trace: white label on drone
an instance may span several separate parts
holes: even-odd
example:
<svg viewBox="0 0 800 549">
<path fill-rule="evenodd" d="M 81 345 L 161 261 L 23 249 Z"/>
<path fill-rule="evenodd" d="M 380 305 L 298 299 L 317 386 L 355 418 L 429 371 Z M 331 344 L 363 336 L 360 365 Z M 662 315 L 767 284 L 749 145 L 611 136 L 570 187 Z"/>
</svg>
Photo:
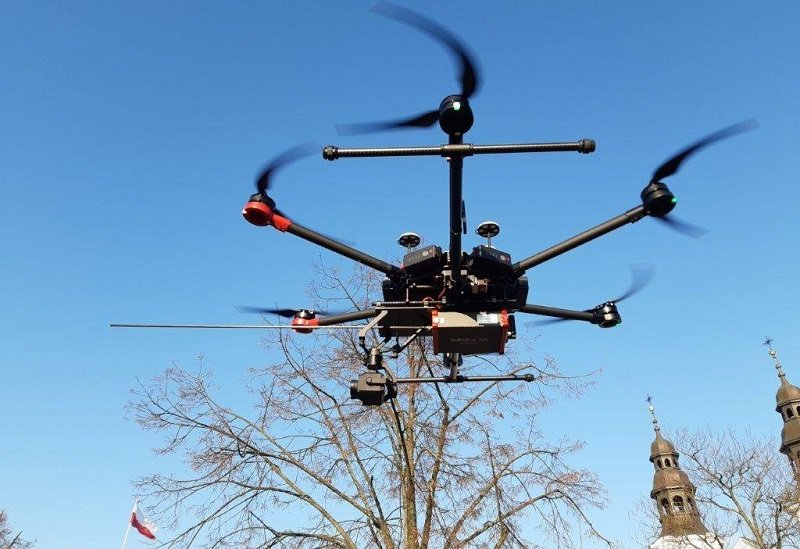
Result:
<svg viewBox="0 0 800 549">
<path fill-rule="evenodd" d="M 479 324 L 496 324 L 499 322 L 498 318 L 498 314 L 494 313 L 478 313 L 476 320 Z"/>
</svg>

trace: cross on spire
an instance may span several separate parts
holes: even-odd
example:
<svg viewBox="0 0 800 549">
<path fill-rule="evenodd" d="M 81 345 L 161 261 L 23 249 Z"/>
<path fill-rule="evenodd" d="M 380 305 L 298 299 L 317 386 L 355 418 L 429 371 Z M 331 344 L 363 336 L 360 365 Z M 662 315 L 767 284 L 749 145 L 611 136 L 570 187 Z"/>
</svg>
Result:
<svg viewBox="0 0 800 549">
<path fill-rule="evenodd" d="M 648 403 L 648 409 L 652 417 L 652 422 L 654 427 L 654 431 L 658 434 L 660 433 L 660 429 L 657 418 L 655 414 L 655 409 L 652 403 L 653 398 L 649 393 L 646 398 L 646 400 Z"/>
<path fill-rule="evenodd" d="M 768 347 L 769 351 L 768 352 L 771 357 L 775 363 L 775 367 L 781 380 L 785 380 L 785 374 L 782 369 L 782 367 L 777 357 L 777 352 L 772 348 L 773 339 L 765 335 L 765 339 L 763 343 L 764 346 Z"/>
</svg>

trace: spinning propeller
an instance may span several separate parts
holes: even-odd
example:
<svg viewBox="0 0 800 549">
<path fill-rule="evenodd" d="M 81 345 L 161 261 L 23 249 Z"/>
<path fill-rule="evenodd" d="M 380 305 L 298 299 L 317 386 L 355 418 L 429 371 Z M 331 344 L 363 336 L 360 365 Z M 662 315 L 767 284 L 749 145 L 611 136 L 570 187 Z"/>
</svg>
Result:
<svg viewBox="0 0 800 549">
<path fill-rule="evenodd" d="M 237 306 L 236 308 L 239 312 L 257 314 L 271 314 L 286 318 L 292 318 L 304 313 L 316 316 L 317 313 L 323 316 L 328 316 L 331 314 L 341 314 L 339 313 L 331 313 L 321 310 L 298 309 L 282 308 L 267 308 L 244 306 Z"/>
<path fill-rule="evenodd" d="M 686 159 L 698 151 L 716 142 L 739 133 L 759 127 L 755 120 L 749 120 L 724 128 L 701 139 L 682 150 L 659 166 L 654 172 L 649 183 L 641 193 L 641 198 L 648 214 L 664 223 L 669 227 L 690 237 L 697 238 L 708 232 L 704 229 L 676 219 L 666 217 L 675 206 L 677 199 L 662 180 L 675 174 Z"/>
<path fill-rule="evenodd" d="M 286 216 L 275 207 L 275 201 L 268 196 L 267 192 L 270 186 L 271 179 L 279 169 L 297 160 L 311 155 L 320 150 L 319 146 L 312 142 L 307 142 L 284 151 L 273 159 L 262 171 L 256 181 L 257 192 L 251 196 L 242 213 L 247 221 L 258 226 L 266 226 L 271 224 L 275 213 L 284 218 Z"/>
<path fill-rule="evenodd" d="M 424 128 L 432 126 L 438 121 L 442 129 L 449 135 L 462 134 L 470 129 L 474 120 L 468 100 L 477 91 L 479 84 L 478 73 L 474 59 L 462 42 L 451 33 L 435 22 L 409 9 L 385 1 L 375 4 L 371 11 L 402 22 L 431 36 L 447 48 L 456 58 L 460 73 L 461 92 L 457 95 L 450 95 L 443 100 L 438 108 L 412 117 L 390 121 L 343 125 L 337 126 L 337 132 L 350 134 L 407 128 Z"/>
<path fill-rule="evenodd" d="M 621 323 L 621 319 L 616 307 L 616 304 L 629 298 L 638 293 L 649 284 L 653 277 L 655 272 L 654 266 L 647 264 L 645 265 L 635 265 L 631 266 L 631 283 L 626 291 L 617 298 L 609 300 L 604 303 L 593 308 L 584 310 L 584 312 L 593 313 L 596 317 L 596 321 L 592 322 L 603 328 L 613 327 Z M 532 322 L 533 325 L 542 326 L 572 320 L 568 318 L 555 318 L 546 320 Z"/>
<path fill-rule="evenodd" d="M 293 330 L 298 333 L 307 334 L 311 333 L 315 327 L 320 326 L 320 319 L 316 318 L 318 313 L 324 317 L 330 316 L 328 312 L 320 310 L 277 308 L 264 308 L 244 306 L 238 306 L 237 310 L 244 313 L 273 314 L 285 318 L 291 318 L 291 325 Z"/>
</svg>

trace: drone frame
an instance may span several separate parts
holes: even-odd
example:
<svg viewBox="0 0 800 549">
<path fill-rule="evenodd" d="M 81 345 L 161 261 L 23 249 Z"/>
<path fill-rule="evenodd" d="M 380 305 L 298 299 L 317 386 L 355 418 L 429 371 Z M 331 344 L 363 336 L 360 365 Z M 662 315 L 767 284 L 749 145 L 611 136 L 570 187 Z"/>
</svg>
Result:
<svg viewBox="0 0 800 549">
<path fill-rule="evenodd" d="M 351 397 L 360 399 L 366 405 L 380 404 L 396 395 L 397 385 L 405 383 L 487 381 L 533 381 L 533 375 L 463 376 L 458 371 L 464 349 L 433 349 L 443 355 L 448 376 L 398 379 L 383 363 L 383 348 L 393 338 L 398 341 L 390 350 L 395 357 L 415 339 L 436 332 L 436 310 L 443 306 L 451 312 L 464 303 L 464 287 L 469 275 L 463 264 L 462 233 L 466 233 L 466 215 L 463 194 L 463 162 L 466 157 L 482 154 L 557 152 L 593 153 L 596 143 L 590 139 L 567 142 L 480 145 L 464 143 L 464 136 L 472 127 L 475 118 L 468 99 L 478 88 L 477 72 L 470 54 L 460 41 L 436 23 L 409 10 L 382 1 L 374 8 L 378 13 L 394 18 L 434 37 L 454 54 L 462 67 L 462 92 L 444 97 L 437 110 L 394 122 L 362 125 L 366 130 L 432 126 L 436 121 L 448 137 L 448 144 L 424 147 L 358 148 L 323 147 L 321 156 L 328 161 L 349 158 L 416 156 L 437 156 L 447 159 L 449 166 L 449 248 L 440 273 L 444 287 L 436 298 L 410 299 L 408 285 L 415 277 L 405 266 L 398 267 L 296 222 L 276 208 L 275 200 L 267 192 L 270 175 L 282 165 L 308 153 L 308 145 L 297 147 L 280 155 L 259 177 L 256 193 L 251 196 L 242 213 L 247 221 L 258 226 L 271 226 L 281 232 L 286 232 L 383 273 L 389 281 L 405 289 L 405 301 L 376 301 L 370 309 L 317 317 L 313 310 L 298 310 L 288 326 L 177 325 L 111 324 L 117 327 L 223 328 L 246 327 L 274 327 L 307 334 L 318 329 L 359 329 L 359 342 L 365 354 L 364 362 L 368 371 L 351 383 Z M 580 320 L 608 329 L 622 322 L 615 301 L 608 301 L 588 310 L 573 310 L 527 303 L 526 271 L 615 230 L 649 216 L 672 223 L 675 228 L 678 222 L 666 218 L 676 205 L 675 196 L 662 180 L 676 172 L 684 160 L 698 150 L 718 140 L 753 127 L 752 121 L 723 129 L 700 140 L 681 151 L 659 167 L 640 194 L 641 204 L 559 243 L 508 266 L 503 276 L 515 283 L 524 281 L 524 289 L 516 302 L 505 296 L 500 312 L 505 322 L 499 334 L 500 346 L 495 352 L 503 353 L 505 340 L 515 337 L 512 313 L 536 314 L 559 320 Z M 366 335 L 376 327 L 383 340 L 371 348 L 366 347 Z M 369 319 L 367 325 L 348 326 L 344 323 Z M 399 337 L 407 338 L 401 345 Z"/>
</svg>

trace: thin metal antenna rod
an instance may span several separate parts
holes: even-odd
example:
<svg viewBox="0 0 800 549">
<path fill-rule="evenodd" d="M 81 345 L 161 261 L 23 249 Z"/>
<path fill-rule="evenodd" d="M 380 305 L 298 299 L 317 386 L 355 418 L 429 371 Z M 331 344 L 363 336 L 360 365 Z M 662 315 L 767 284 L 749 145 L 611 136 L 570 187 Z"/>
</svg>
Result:
<svg viewBox="0 0 800 549">
<path fill-rule="evenodd" d="M 111 323 L 110 328 L 166 328 L 189 329 L 296 329 L 300 328 L 304 330 L 362 329 L 364 325 L 317 326 L 266 325 L 233 325 L 211 324 L 157 324 Z"/>
</svg>

